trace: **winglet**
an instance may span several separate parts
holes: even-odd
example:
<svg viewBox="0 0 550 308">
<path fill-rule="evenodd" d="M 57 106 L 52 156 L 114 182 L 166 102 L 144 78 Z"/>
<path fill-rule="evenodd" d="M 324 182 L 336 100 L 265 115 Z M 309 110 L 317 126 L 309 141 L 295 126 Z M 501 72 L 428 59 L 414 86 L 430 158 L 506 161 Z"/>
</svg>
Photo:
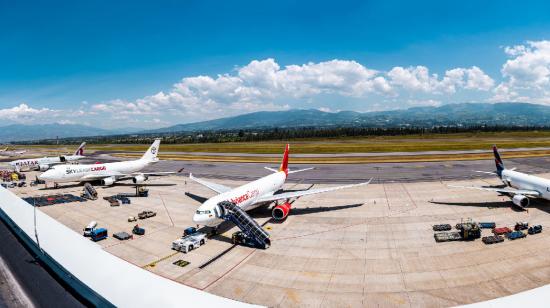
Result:
<svg viewBox="0 0 550 308">
<path fill-rule="evenodd" d="M 279 169 L 279 171 L 284 171 L 288 176 L 288 169 L 289 151 L 289 144 L 287 144 L 285 150 L 283 160 Z"/>
</svg>

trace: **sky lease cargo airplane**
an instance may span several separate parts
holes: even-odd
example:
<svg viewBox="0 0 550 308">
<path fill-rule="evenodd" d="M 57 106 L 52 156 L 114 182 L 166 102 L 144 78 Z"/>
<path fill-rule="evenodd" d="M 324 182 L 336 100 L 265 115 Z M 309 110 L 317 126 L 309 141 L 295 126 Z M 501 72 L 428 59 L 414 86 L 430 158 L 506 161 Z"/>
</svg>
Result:
<svg viewBox="0 0 550 308">
<path fill-rule="evenodd" d="M 109 186 L 118 181 L 127 180 L 131 179 L 136 185 L 145 182 L 151 176 L 161 176 L 170 174 L 174 174 L 177 172 L 167 172 L 145 173 L 139 171 L 152 164 L 158 162 L 157 156 L 161 139 L 156 139 L 153 143 L 141 158 L 137 160 L 108 163 L 100 163 L 83 165 L 56 165 L 47 171 L 37 177 L 48 182 L 60 183 L 65 182 L 84 182 L 99 181 L 104 185 Z"/>
<path fill-rule="evenodd" d="M 528 206 L 530 202 L 529 198 L 542 198 L 550 201 L 550 180 L 543 178 L 515 171 L 515 168 L 511 169 L 506 169 L 496 146 L 496 144 L 493 149 L 496 167 L 496 172 L 475 171 L 477 172 L 493 174 L 498 176 L 507 187 L 502 188 L 465 186 L 459 186 L 449 185 L 449 187 L 467 188 L 487 191 L 491 191 L 504 194 L 511 196 L 513 204 L 521 208 L 524 208 Z"/>
<path fill-rule="evenodd" d="M 316 194 L 365 185 L 369 184 L 372 179 L 366 182 L 355 184 L 333 187 L 295 191 L 284 191 L 282 188 L 289 174 L 291 174 L 313 169 L 309 168 L 296 170 L 288 170 L 289 149 L 289 145 L 287 144 L 284 154 L 283 160 L 278 170 L 266 167 L 272 174 L 236 188 L 232 188 L 193 177 L 190 173 L 190 179 L 218 193 L 218 195 L 206 200 L 197 210 L 194 215 L 193 220 L 196 224 L 211 227 L 216 227 L 224 221 L 221 217 L 222 210 L 218 204 L 223 201 L 230 201 L 246 211 L 256 208 L 262 205 L 267 205 L 274 202 L 275 204 L 272 210 L 272 217 L 277 220 L 282 220 L 286 218 L 290 212 L 293 201 L 303 196 Z"/>
<path fill-rule="evenodd" d="M 86 142 L 83 142 L 78 148 L 73 155 L 64 155 L 52 157 L 47 157 L 31 159 L 21 159 L 13 161 L 9 163 L 16 171 L 27 170 L 33 170 L 46 171 L 54 165 L 62 164 L 76 161 L 80 159 L 84 158 L 83 152 Z"/>
</svg>

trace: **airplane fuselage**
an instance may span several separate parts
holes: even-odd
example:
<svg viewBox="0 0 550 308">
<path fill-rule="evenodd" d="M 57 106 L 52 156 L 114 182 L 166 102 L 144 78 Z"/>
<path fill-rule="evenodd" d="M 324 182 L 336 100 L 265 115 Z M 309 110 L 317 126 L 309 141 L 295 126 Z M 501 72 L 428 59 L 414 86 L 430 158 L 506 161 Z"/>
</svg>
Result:
<svg viewBox="0 0 550 308">
<path fill-rule="evenodd" d="M 56 183 L 73 182 L 81 182 L 89 180 L 89 177 L 93 176 L 98 178 L 102 176 L 109 177 L 118 174 L 122 175 L 139 171 L 154 162 L 140 159 L 140 160 L 99 164 L 73 165 L 57 165 L 53 168 L 43 173 L 39 177 L 42 179 Z"/>
<path fill-rule="evenodd" d="M 284 171 L 280 171 L 254 181 L 215 196 L 204 202 L 197 210 L 193 217 L 193 221 L 198 224 L 207 226 L 214 227 L 223 222 L 217 208 L 217 204 L 223 201 L 229 201 L 234 203 L 246 211 L 256 208 L 263 204 L 258 202 L 259 197 L 272 195 L 283 187 L 287 177 Z"/>
<path fill-rule="evenodd" d="M 531 190 L 536 191 L 540 193 L 540 198 L 550 200 L 550 180 L 543 178 L 519 172 L 505 169 L 502 172 L 501 180 L 507 185 L 516 189 L 525 190 Z"/>
<path fill-rule="evenodd" d="M 85 157 L 81 155 L 66 155 L 68 156 L 47 157 L 32 159 L 23 159 L 17 160 L 10 162 L 10 165 L 17 169 L 23 169 L 27 168 L 30 170 L 40 170 L 40 166 L 49 166 L 53 164 L 60 164 L 60 163 L 76 161 Z"/>
</svg>

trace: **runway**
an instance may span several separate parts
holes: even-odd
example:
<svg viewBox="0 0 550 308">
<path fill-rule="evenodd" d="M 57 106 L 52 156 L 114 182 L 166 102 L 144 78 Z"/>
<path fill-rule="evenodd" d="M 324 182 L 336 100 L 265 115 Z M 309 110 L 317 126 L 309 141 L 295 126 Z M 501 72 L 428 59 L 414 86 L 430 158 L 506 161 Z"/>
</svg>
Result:
<svg viewBox="0 0 550 308">
<path fill-rule="evenodd" d="M 354 183 L 373 178 L 375 183 L 457 180 L 462 180 L 476 178 L 487 178 L 491 175 L 473 172 L 477 171 L 493 171 L 495 167 L 493 160 L 480 160 L 428 162 L 388 163 L 353 164 L 292 164 L 292 155 L 290 161 L 290 169 L 297 169 L 315 167 L 312 171 L 294 174 L 289 177 L 289 182 L 301 182 L 311 184 L 321 184 Z M 251 181 L 266 175 L 270 172 L 264 168 L 267 164 L 257 163 L 230 163 L 186 161 L 161 161 L 146 170 L 152 172 L 157 171 L 177 171 L 184 167 L 184 176 L 191 172 L 198 177 L 217 179 Z M 519 171 L 527 173 L 544 173 L 550 171 L 550 157 L 532 157 L 528 158 L 505 159 L 506 168 L 515 168 Z M 106 154 L 92 155 L 86 162 L 93 163 L 97 161 L 108 162 L 122 160 Z M 271 164 L 266 166 L 277 168 L 279 166 Z"/>
</svg>

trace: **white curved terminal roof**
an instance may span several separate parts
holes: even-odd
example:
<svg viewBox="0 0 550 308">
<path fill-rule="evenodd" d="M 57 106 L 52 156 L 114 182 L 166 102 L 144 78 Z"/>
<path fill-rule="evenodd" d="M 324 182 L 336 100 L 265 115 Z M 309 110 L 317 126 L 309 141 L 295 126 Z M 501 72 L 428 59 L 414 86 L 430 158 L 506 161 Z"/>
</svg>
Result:
<svg viewBox="0 0 550 308">
<path fill-rule="evenodd" d="M 195 289 L 152 273 L 125 261 L 103 250 L 100 246 L 72 230 L 40 211 L 36 211 L 37 228 L 40 247 L 74 276 L 107 300 L 116 306 L 123 307 L 181 307 L 191 304 L 195 307 L 233 307 L 252 306 L 247 304 L 235 301 Z M 0 207 L 35 243 L 33 207 L 6 189 L 0 187 Z"/>
</svg>

